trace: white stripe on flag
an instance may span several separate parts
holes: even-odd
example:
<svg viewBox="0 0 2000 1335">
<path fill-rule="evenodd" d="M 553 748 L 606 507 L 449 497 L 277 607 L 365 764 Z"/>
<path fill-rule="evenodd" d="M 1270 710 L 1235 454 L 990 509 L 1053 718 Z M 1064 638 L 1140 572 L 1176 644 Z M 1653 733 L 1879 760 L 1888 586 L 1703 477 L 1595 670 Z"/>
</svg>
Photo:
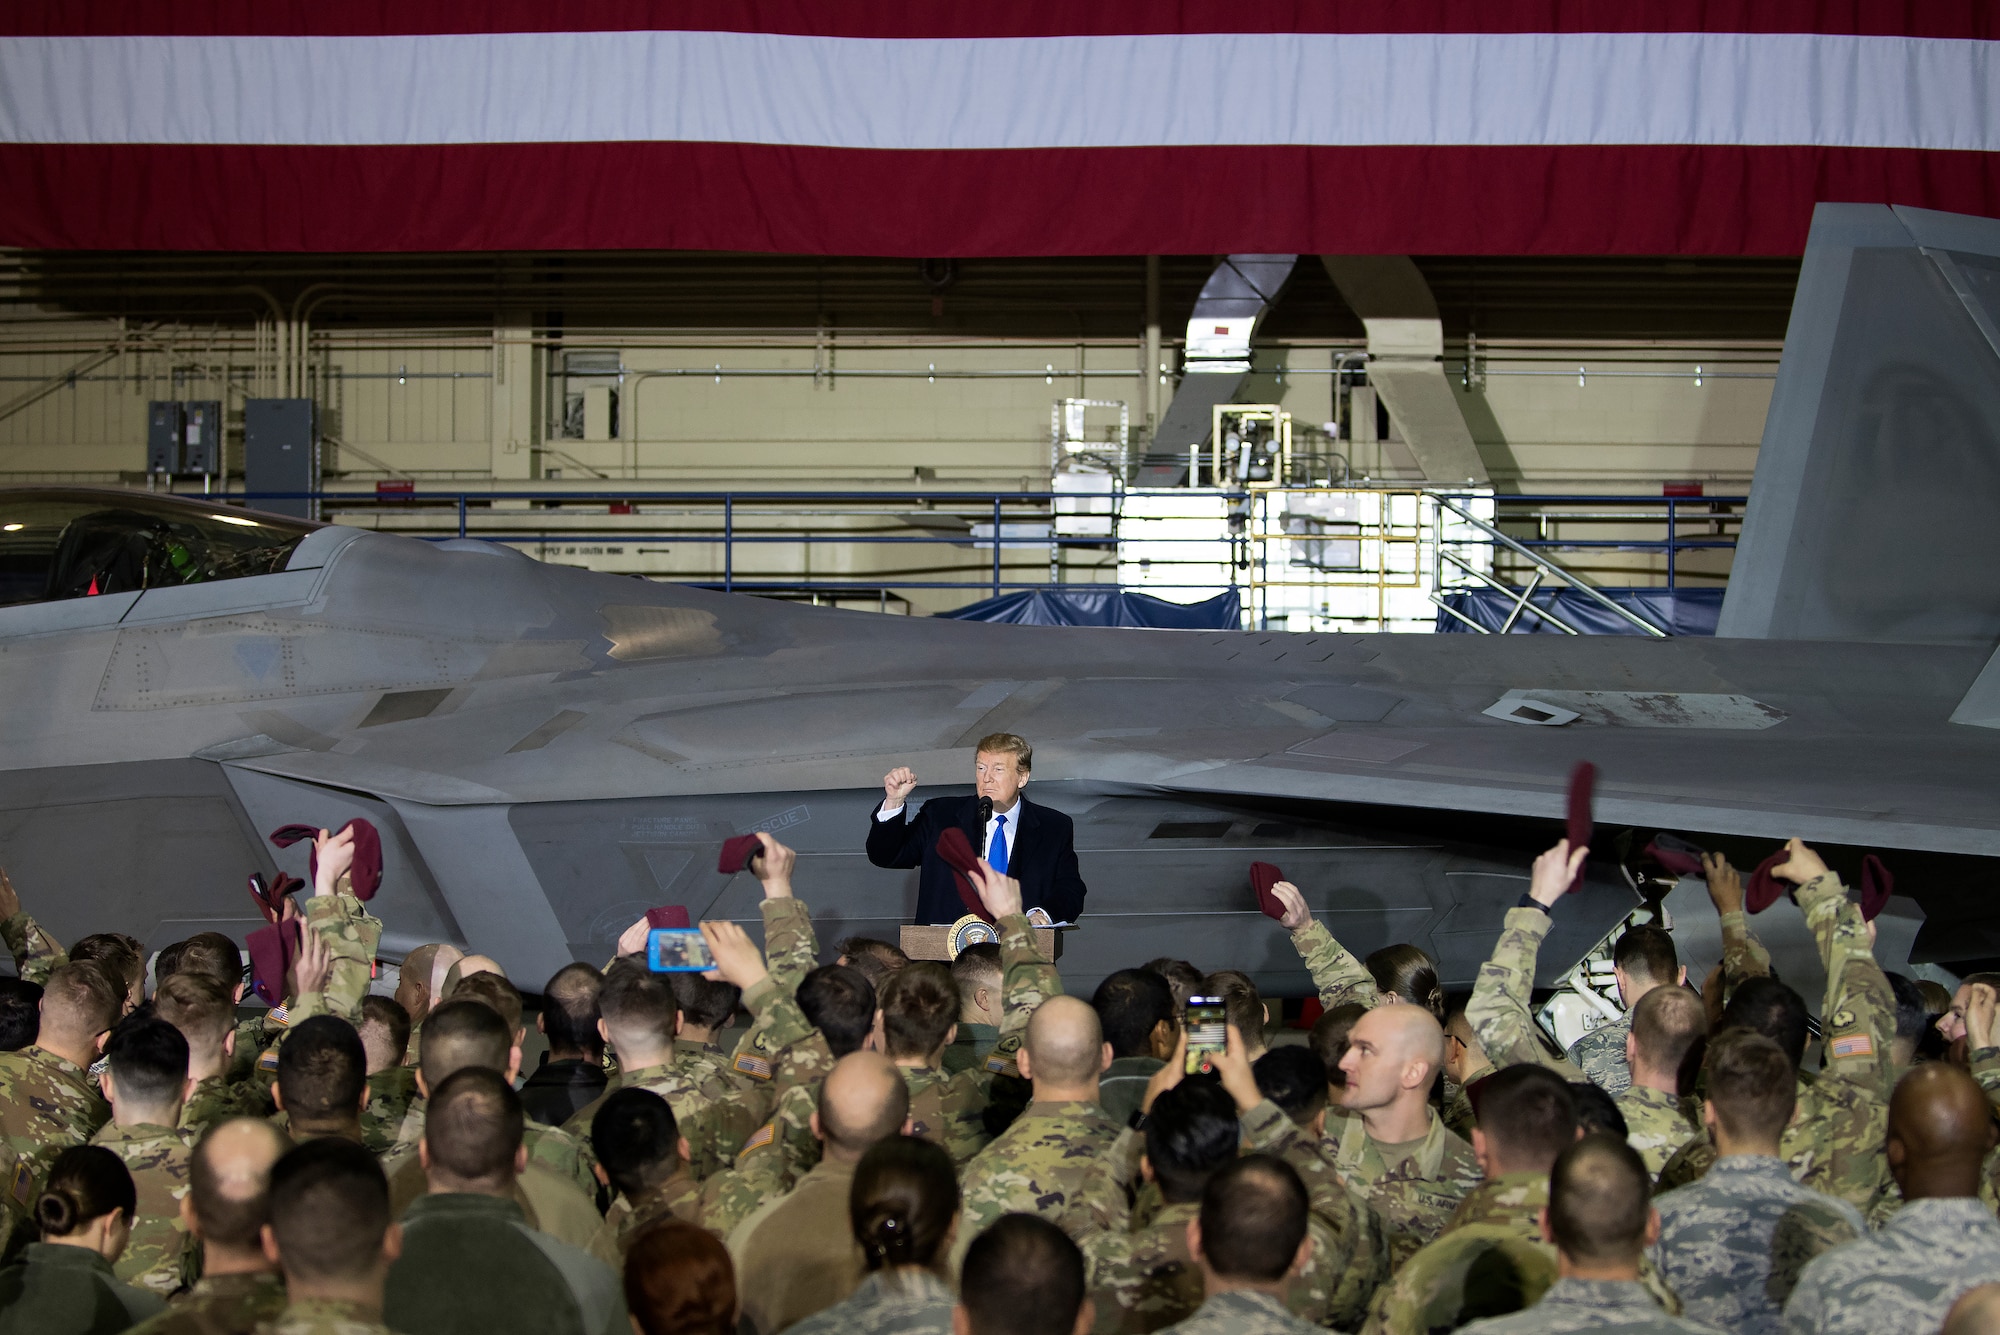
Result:
<svg viewBox="0 0 2000 1335">
<path fill-rule="evenodd" d="M 1013 149 L 1166 145 L 1775 145 L 2000 151 L 2000 42 L 1806 34 L 1231 34 L 975 39 L 870 40 L 740 33 L 659 31 L 346 37 L 72 37 L 0 39 L 0 142 L 373 145 L 628 141 L 710 141 L 874 149 Z"/>
</svg>

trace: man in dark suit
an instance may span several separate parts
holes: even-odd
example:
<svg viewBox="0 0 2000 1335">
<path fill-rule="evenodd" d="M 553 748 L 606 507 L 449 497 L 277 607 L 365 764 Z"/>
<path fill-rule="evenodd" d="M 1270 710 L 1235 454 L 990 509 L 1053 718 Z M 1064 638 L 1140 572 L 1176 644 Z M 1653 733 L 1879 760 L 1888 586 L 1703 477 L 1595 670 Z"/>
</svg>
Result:
<svg viewBox="0 0 2000 1335">
<path fill-rule="evenodd" d="M 917 784 L 916 774 L 905 766 L 891 771 L 884 779 L 885 799 L 872 819 L 866 847 L 871 863 L 884 868 L 922 867 L 915 923 L 953 923 L 968 912 L 956 888 L 953 870 L 936 854 L 938 836 L 953 825 L 963 830 L 976 854 L 1021 884 L 1024 908 L 1042 908 L 1053 922 L 1075 922 L 1080 915 L 1086 893 L 1073 847 L 1073 823 L 1066 814 L 1027 801 L 1021 794 L 1030 777 L 1033 750 L 1023 738 L 999 732 L 979 741 L 975 761 L 976 794 L 971 797 L 942 797 L 928 800 L 911 821 L 904 803 Z M 990 816 L 981 821 L 981 799 L 990 802 Z"/>
</svg>

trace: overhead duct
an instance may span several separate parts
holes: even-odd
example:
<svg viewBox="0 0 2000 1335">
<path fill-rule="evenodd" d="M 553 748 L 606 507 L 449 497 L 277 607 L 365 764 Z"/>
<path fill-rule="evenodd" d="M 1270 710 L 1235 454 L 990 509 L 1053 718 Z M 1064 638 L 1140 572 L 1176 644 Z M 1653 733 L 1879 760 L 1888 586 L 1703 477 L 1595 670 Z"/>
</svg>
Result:
<svg viewBox="0 0 2000 1335">
<path fill-rule="evenodd" d="M 1407 256 L 1321 256 L 1323 266 L 1349 306 L 1363 321 L 1368 341 L 1368 381 L 1397 425 L 1405 447 L 1426 480 L 1445 484 L 1484 483 L 1490 480 L 1444 371 L 1442 324 L 1436 302 L 1423 275 Z"/>
<path fill-rule="evenodd" d="M 1184 377 L 1154 432 L 1152 446 L 1138 473 L 1137 487 L 1179 486 L 1186 478 L 1189 450 L 1209 441 L 1215 405 L 1233 402 L 1250 369 L 1250 350 L 1253 333 L 1288 278 L 1298 257 L 1294 255 L 1243 254 L 1226 256 L 1205 282 L 1188 322 L 1184 353 Z"/>
</svg>

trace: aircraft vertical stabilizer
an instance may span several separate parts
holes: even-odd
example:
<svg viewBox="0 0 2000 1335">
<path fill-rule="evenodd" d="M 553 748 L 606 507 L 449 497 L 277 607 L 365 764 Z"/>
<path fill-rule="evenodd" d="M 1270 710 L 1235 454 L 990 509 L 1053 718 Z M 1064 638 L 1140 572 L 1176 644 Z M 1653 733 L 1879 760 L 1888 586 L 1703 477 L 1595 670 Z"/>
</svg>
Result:
<svg viewBox="0 0 2000 1335">
<path fill-rule="evenodd" d="M 2000 419 L 2000 221 L 1884 205 L 1821 204 L 1815 214 L 1758 460 L 1754 486 L 1717 633 L 1723 637 L 1992 645 L 2000 636 Z"/>
</svg>

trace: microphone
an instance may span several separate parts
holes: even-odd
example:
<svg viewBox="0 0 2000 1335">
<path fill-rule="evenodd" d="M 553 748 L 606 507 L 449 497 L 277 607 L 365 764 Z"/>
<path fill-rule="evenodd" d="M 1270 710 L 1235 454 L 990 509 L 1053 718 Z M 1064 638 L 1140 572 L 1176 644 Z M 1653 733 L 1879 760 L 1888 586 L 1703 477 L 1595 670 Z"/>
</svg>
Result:
<svg viewBox="0 0 2000 1335">
<path fill-rule="evenodd" d="M 980 822 L 982 827 L 992 819 L 993 803 L 990 798 L 982 795 L 978 799 L 978 807 Z"/>
</svg>

